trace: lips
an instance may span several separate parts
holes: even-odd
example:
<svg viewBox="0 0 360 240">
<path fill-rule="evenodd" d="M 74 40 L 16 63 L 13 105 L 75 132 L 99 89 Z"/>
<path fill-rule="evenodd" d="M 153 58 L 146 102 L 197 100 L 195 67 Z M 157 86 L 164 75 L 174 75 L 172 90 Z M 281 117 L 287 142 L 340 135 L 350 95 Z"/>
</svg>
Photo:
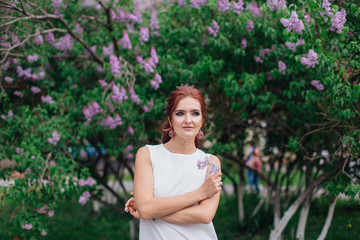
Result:
<svg viewBox="0 0 360 240">
<path fill-rule="evenodd" d="M 182 127 L 186 130 L 192 130 L 194 128 L 192 127 Z"/>
</svg>

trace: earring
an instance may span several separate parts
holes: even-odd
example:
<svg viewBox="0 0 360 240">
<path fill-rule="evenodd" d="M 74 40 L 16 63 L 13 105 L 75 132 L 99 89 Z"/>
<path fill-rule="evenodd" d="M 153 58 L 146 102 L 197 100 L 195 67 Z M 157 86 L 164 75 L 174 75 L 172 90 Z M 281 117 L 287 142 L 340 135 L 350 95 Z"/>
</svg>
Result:
<svg viewBox="0 0 360 240">
<path fill-rule="evenodd" d="M 175 133 L 172 128 L 169 132 L 170 139 L 171 137 L 172 139 L 175 135 Z"/>
<path fill-rule="evenodd" d="M 202 139 L 204 136 L 204 134 L 200 128 L 200 131 L 198 132 L 197 137 L 198 139 Z"/>
</svg>

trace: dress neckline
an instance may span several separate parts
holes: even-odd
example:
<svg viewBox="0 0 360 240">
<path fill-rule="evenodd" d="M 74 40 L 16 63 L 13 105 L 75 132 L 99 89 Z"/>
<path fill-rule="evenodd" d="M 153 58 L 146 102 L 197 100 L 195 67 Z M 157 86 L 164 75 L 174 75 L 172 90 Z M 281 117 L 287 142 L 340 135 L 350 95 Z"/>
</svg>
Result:
<svg viewBox="0 0 360 240">
<path fill-rule="evenodd" d="M 194 153 L 188 154 L 174 153 L 165 148 L 164 144 L 162 142 L 161 144 L 162 148 L 167 152 L 170 154 L 174 155 L 183 156 L 192 156 L 198 153 L 199 149 L 197 147 L 196 150 Z"/>
</svg>

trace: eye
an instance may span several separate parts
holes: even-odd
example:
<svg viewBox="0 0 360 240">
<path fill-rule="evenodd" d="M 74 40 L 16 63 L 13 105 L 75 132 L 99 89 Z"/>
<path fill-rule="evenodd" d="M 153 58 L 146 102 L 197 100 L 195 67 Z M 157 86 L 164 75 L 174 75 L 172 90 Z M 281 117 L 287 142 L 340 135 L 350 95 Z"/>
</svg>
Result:
<svg viewBox="0 0 360 240">
<path fill-rule="evenodd" d="M 184 112 L 178 112 L 174 115 L 179 116 L 185 115 L 182 113 Z"/>
<path fill-rule="evenodd" d="M 199 116 L 201 114 L 198 112 L 193 112 L 194 117 L 195 116 Z"/>
</svg>

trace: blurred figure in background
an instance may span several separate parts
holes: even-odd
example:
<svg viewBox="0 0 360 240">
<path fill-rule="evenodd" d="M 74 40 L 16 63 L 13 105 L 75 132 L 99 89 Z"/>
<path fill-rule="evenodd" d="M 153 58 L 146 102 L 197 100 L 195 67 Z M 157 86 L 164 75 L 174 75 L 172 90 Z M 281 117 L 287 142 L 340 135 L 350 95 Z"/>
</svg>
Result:
<svg viewBox="0 0 360 240">
<path fill-rule="evenodd" d="M 249 156 L 247 160 L 246 161 L 246 165 L 252 169 L 248 169 L 248 177 L 250 189 L 250 191 L 252 191 L 255 185 L 255 190 L 256 190 L 258 194 L 260 191 L 258 184 L 258 173 L 261 173 L 262 163 L 258 155 L 259 155 L 259 150 L 254 147 L 251 151 Z"/>
</svg>

